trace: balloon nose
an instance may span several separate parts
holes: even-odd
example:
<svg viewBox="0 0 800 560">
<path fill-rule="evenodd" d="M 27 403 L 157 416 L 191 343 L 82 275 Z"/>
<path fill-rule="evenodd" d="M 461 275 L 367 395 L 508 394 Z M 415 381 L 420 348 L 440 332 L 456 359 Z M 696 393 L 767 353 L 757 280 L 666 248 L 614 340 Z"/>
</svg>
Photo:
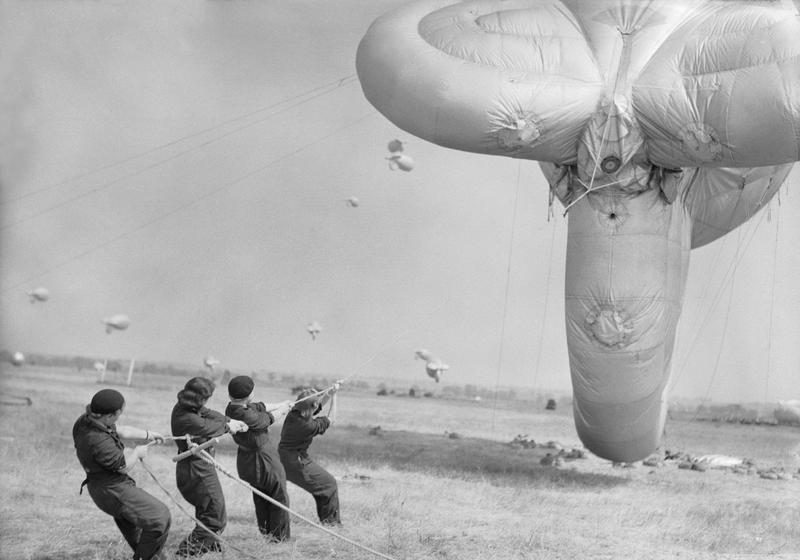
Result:
<svg viewBox="0 0 800 560">
<path fill-rule="evenodd" d="M 573 400 L 573 408 L 577 432 L 584 445 L 596 455 L 617 462 L 632 462 L 642 460 L 651 454 L 659 445 L 664 428 L 667 407 L 659 392 L 636 402 L 612 406 L 596 403 L 577 397 Z"/>
</svg>

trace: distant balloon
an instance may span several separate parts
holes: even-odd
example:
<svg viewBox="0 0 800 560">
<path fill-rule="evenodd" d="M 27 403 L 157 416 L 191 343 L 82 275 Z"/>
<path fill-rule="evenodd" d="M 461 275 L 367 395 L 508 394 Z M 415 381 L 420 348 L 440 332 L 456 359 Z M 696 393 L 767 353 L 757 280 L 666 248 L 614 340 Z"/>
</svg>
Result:
<svg viewBox="0 0 800 560">
<path fill-rule="evenodd" d="M 42 302 L 46 301 L 50 298 L 49 289 L 42 287 L 38 287 L 26 293 L 28 294 L 31 303 Z"/>
<path fill-rule="evenodd" d="M 15 366 L 21 366 L 25 361 L 25 357 L 23 353 L 19 352 L 15 352 L 12 356 L 11 359 L 11 363 Z"/>
<path fill-rule="evenodd" d="M 360 203 L 359 199 L 356 197 L 350 197 L 346 199 L 346 204 L 350 207 L 358 207 Z"/>
<path fill-rule="evenodd" d="M 426 349 L 419 349 L 415 351 L 415 359 L 421 359 L 426 361 L 430 361 L 432 358 L 431 353 Z"/>
<path fill-rule="evenodd" d="M 429 377 L 433 378 L 437 382 L 435 383 L 440 383 L 441 376 L 450 366 L 441 362 L 437 361 L 433 361 L 426 363 L 426 371 Z"/>
<path fill-rule="evenodd" d="M 314 341 L 317 335 L 321 332 L 322 328 L 318 322 L 314 321 L 307 325 L 307 330 L 311 336 Z"/>
<path fill-rule="evenodd" d="M 106 326 L 106 333 L 110 334 L 114 330 L 123 330 L 127 329 L 130 324 L 130 320 L 128 316 L 123 314 L 117 314 L 112 316 L 104 318 L 102 321 Z"/>
<path fill-rule="evenodd" d="M 389 161 L 389 169 L 394 170 L 400 169 L 404 171 L 411 171 L 414 166 L 414 161 L 410 156 L 403 154 L 396 153 L 385 158 Z"/>
<path fill-rule="evenodd" d="M 415 351 L 415 359 L 423 359 L 426 363 L 426 373 L 438 383 L 439 382 L 444 371 L 448 370 L 450 366 L 433 357 L 429 351 L 425 349 L 419 349 Z"/>
<path fill-rule="evenodd" d="M 388 144 L 388 150 L 393 153 L 402 152 L 404 148 L 403 146 L 403 142 L 397 139 L 392 139 Z"/>
<path fill-rule="evenodd" d="M 779 424 L 800 425 L 800 400 L 789 400 L 787 401 L 780 401 L 774 412 L 774 415 Z"/>
<path fill-rule="evenodd" d="M 105 371 L 106 367 L 104 363 L 103 362 L 95 361 L 93 365 L 94 370 L 99 373 Z"/>
<path fill-rule="evenodd" d="M 216 366 L 220 364 L 220 361 L 215 358 L 211 356 L 207 356 L 204 360 L 203 362 L 205 366 L 206 367 L 213 371 Z"/>
</svg>

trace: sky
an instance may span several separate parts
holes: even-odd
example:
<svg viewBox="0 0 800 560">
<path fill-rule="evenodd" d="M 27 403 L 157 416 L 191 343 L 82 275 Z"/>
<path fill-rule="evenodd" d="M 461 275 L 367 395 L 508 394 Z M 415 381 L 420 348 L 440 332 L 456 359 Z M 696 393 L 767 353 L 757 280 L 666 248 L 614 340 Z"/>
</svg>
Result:
<svg viewBox="0 0 800 560">
<path fill-rule="evenodd" d="M 0 217 L 0 346 L 6 350 L 197 364 L 210 354 L 231 370 L 313 373 L 359 379 L 394 377 L 435 389 L 413 351 L 424 347 L 451 366 L 443 382 L 514 385 L 552 392 L 570 390 L 563 307 L 567 221 L 558 202 L 549 218 L 547 186 L 537 163 L 461 152 L 436 146 L 396 128 L 365 100 L 355 74 L 355 49 L 372 21 L 402 1 L 295 1 L 282 3 L 237 0 L 112 2 L 43 0 L 36 2 L 0 2 Z M 794 240 L 800 238 L 800 173 L 796 168 L 769 207 L 717 242 L 693 252 L 673 365 L 672 397 L 741 402 L 800 398 L 800 256 Z M 412 172 L 391 171 L 386 163 L 387 141 L 399 138 L 416 163 Z M 131 317 L 129 329 L 106 334 L 101 319 L 121 312 Z M 41 285 L 51 292 L 48 302 L 31 304 L 26 292 Z M 314 320 L 323 328 L 314 341 L 305 329 Z M 358 208 L 345 203 L 357 196 Z"/>
</svg>

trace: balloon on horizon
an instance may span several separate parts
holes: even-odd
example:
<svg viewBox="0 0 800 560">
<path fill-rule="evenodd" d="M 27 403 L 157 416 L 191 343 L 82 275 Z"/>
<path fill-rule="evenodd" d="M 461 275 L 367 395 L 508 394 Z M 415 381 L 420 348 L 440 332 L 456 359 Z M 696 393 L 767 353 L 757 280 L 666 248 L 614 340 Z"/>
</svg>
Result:
<svg viewBox="0 0 800 560">
<path fill-rule="evenodd" d="M 428 376 L 432 378 L 438 383 L 440 382 L 441 376 L 444 372 L 448 370 L 450 366 L 440 361 L 439 359 L 434 357 L 427 349 L 419 349 L 415 351 L 415 359 L 420 359 L 426 362 L 425 369 Z"/>
<path fill-rule="evenodd" d="M 796 6 L 789 3 L 754 3 L 743 0 L 563 1 L 532 0 L 515 2 L 418 0 L 400 7 L 375 20 L 358 46 L 356 68 L 365 98 L 396 126 L 421 138 L 452 149 L 538 161 L 554 196 L 563 205 L 568 224 L 566 275 L 566 323 L 576 431 L 586 447 L 599 456 L 618 462 L 639 461 L 657 450 L 664 429 L 673 350 L 692 248 L 704 246 L 742 225 L 775 196 L 800 153 L 800 20 Z M 404 154 L 396 153 L 386 159 L 397 169 Z"/>
<path fill-rule="evenodd" d="M 11 357 L 11 361 L 12 365 L 16 366 L 20 366 L 24 364 L 25 362 L 25 357 L 23 353 L 18 351 L 13 353 Z"/>
<path fill-rule="evenodd" d="M 106 325 L 105 330 L 107 334 L 111 333 L 115 330 L 124 330 L 128 328 L 130 324 L 130 319 L 127 315 L 123 314 L 116 314 L 105 318 L 101 321 Z"/>
</svg>

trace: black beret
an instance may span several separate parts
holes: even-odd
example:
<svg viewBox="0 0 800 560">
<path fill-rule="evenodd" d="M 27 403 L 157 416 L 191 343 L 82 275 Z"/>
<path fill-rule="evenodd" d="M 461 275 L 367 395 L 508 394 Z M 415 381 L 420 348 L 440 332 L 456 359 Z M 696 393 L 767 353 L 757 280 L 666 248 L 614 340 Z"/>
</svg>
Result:
<svg viewBox="0 0 800 560">
<path fill-rule="evenodd" d="M 186 382 L 184 389 L 186 391 L 190 391 L 194 393 L 202 399 L 206 399 L 210 398 L 214 391 L 215 385 L 213 381 L 204 377 L 195 377 Z"/>
<path fill-rule="evenodd" d="M 237 376 L 231 379 L 228 384 L 228 392 L 231 398 L 238 399 L 245 398 L 251 394 L 254 388 L 254 382 L 252 378 L 245 375 Z"/>
<path fill-rule="evenodd" d="M 122 409 L 125 402 L 123 395 L 117 391 L 112 389 L 102 389 L 95 394 L 92 399 L 90 405 L 91 412 L 98 414 L 110 414 Z"/>
</svg>

